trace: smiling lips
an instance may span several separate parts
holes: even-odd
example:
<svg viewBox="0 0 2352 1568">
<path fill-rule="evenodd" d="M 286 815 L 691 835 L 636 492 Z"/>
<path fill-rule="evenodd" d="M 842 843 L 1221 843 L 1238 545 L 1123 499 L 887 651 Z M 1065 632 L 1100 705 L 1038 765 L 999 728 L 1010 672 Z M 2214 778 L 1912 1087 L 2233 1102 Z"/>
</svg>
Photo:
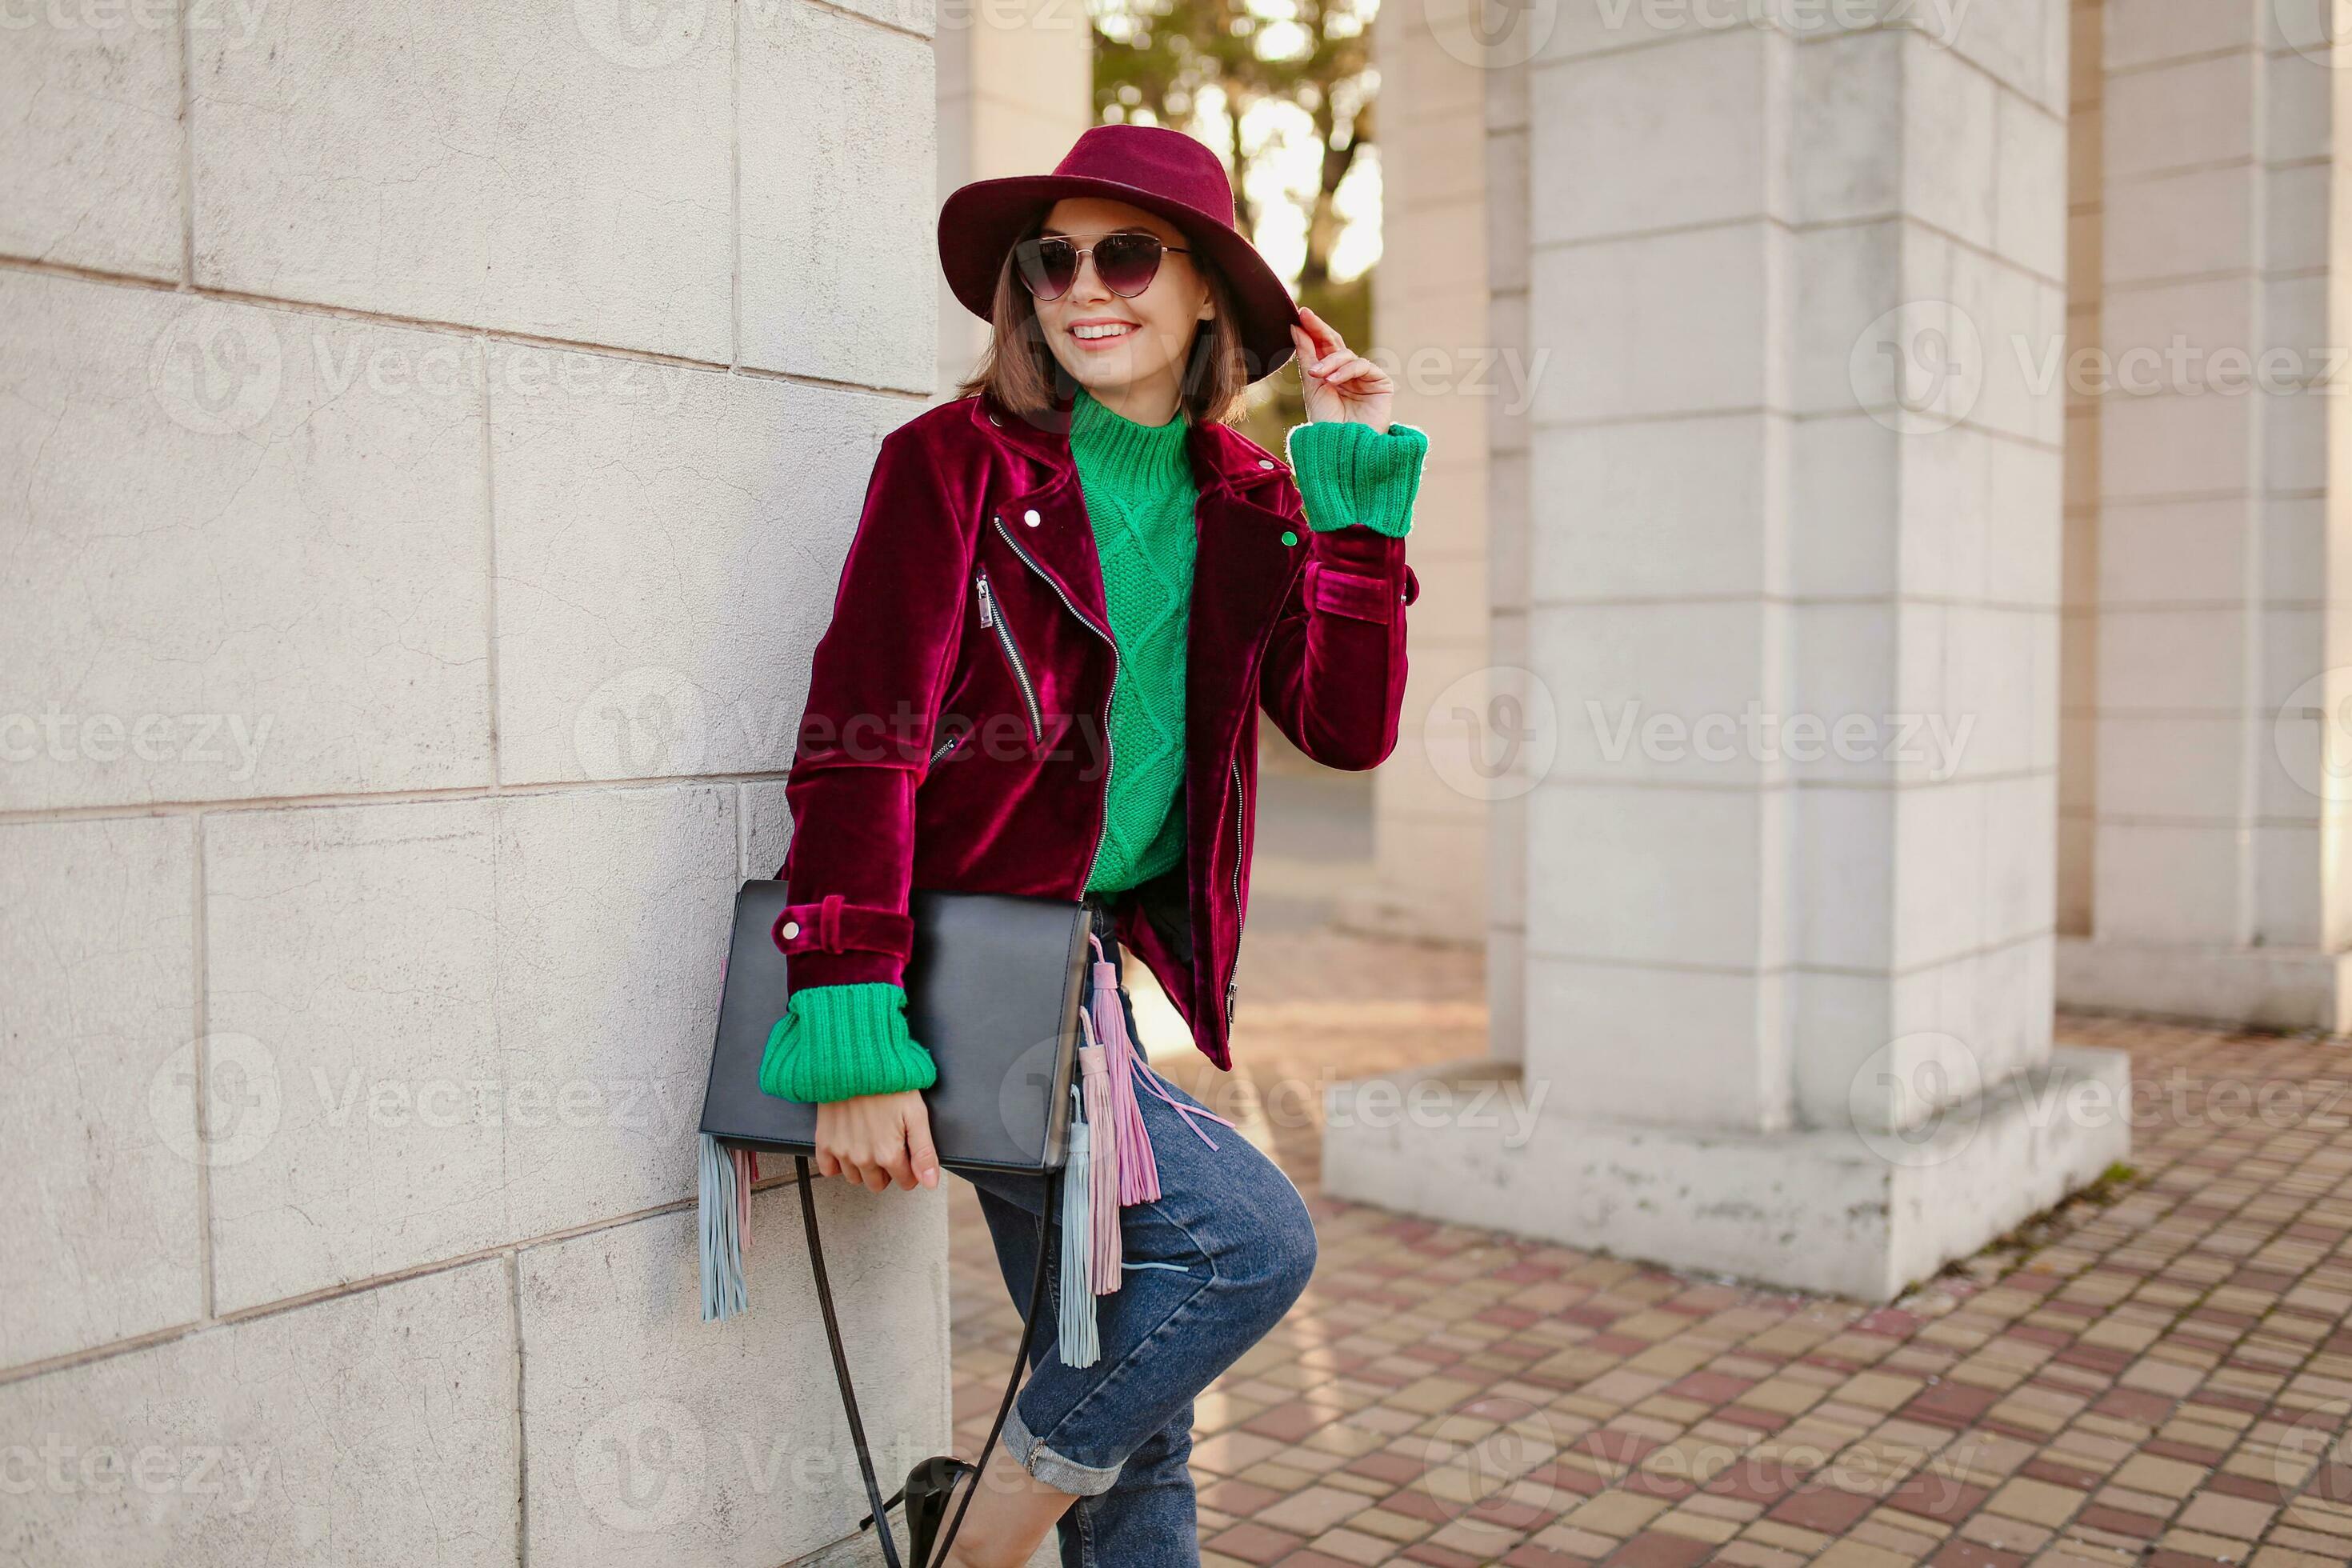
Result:
<svg viewBox="0 0 2352 1568">
<path fill-rule="evenodd" d="M 1081 344 L 1092 346 L 1118 342 L 1138 331 L 1137 323 L 1104 321 L 1074 323 L 1069 330 L 1071 336 Z"/>
</svg>

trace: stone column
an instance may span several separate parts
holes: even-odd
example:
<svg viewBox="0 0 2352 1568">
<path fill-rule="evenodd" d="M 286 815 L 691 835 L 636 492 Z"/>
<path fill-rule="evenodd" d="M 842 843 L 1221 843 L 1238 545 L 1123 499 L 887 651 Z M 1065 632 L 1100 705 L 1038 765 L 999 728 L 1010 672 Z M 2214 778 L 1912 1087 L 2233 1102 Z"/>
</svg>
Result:
<svg viewBox="0 0 2352 1568">
<path fill-rule="evenodd" d="M 1093 121 L 1091 27 L 1086 8 L 1043 4 L 1027 5 L 965 4 L 940 6 L 936 47 L 939 126 L 937 190 L 939 199 L 971 180 L 1050 170 Z M 934 262 L 939 313 L 939 364 L 934 402 L 950 399 L 985 348 L 989 328 L 954 299 Z M 935 257 L 935 240 L 924 253 Z"/>
<path fill-rule="evenodd" d="M 1838 7 L 1790 6 L 1781 24 L 1706 26 L 1707 9 L 1591 4 L 1565 5 L 1528 66 L 1528 343 L 1551 353 L 1528 430 L 1527 693 L 1549 731 L 1526 749 L 1524 1062 L 1465 1064 L 1333 1095 L 1325 1179 L 1340 1194 L 1678 1264 L 1882 1300 L 2091 1179 L 2128 1148 L 2120 1053 L 2053 1049 L 2051 1000 L 2062 391 L 2032 372 L 2063 347 L 2067 26 L 2065 0 L 1975 0 L 1944 33 L 1942 9 L 1909 7 L 1899 25 L 1841 32 Z"/>
<path fill-rule="evenodd" d="M 2087 930 L 2062 942 L 2058 994 L 2068 1005 L 2151 1011 L 2285 1027 L 2352 1028 L 2343 829 L 2352 668 L 2337 597 L 2347 501 L 2330 490 L 2330 457 L 2344 442 L 2343 313 L 2330 258 L 2341 220 L 2334 194 L 2343 60 L 2323 33 L 2319 0 L 2112 5 L 2105 26 L 2102 354 L 2080 367 L 2098 393 L 2095 685 L 2085 720 L 2096 741 L 2079 795 L 2090 817 Z"/>
</svg>

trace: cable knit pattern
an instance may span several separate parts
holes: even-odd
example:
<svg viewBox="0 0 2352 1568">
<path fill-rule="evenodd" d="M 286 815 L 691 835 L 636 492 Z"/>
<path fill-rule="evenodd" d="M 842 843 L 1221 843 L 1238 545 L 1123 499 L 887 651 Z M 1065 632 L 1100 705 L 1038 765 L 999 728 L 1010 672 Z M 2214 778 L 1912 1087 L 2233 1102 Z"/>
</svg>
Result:
<svg viewBox="0 0 2352 1568">
<path fill-rule="evenodd" d="M 1186 656 L 1194 558 L 1196 489 L 1186 451 L 1186 415 L 1156 426 L 1128 420 L 1080 389 L 1072 411 L 1071 447 L 1097 544 L 1119 666 L 1111 707 L 1112 772 L 1108 783 L 1107 827 L 1087 889 L 1106 892 L 1131 887 L 1177 864 L 1183 853 L 1182 785 Z M 789 1100 L 815 1103 L 934 1085 L 937 1070 L 929 1052 L 908 1035 L 902 988 L 881 983 L 797 989 L 770 1038 L 761 1074 L 761 1090 Z M 1310 528 L 1318 533 L 1358 525 L 1397 538 L 1408 532 L 1428 444 L 1425 432 L 1401 423 L 1380 434 L 1360 424 L 1334 421 L 1295 426 L 1285 443 Z"/>
<path fill-rule="evenodd" d="M 786 1013 L 772 1031 L 760 1072 L 761 1092 L 796 1103 L 819 1103 L 860 1096 L 933 1087 L 937 1067 L 929 1051 L 909 1037 L 904 1015 L 906 997 L 902 986 L 883 983 L 856 983 L 793 990 Z"/>
<path fill-rule="evenodd" d="M 1286 450 L 1300 491 L 1309 528 L 1321 532 L 1358 524 L 1390 537 L 1407 535 L 1429 443 L 1426 433 L 1414 426 L 1393 422 L 1384 435 L 1361 423 L 1327 420 L 1293 426 L 1286 435 Z"/>
<path fill-rule="evenodd" d="M 1071 413 L 1070 445 L 1095 539 L 1119 664 L 1108 717 L 1112 770 L 1107 819 L 1087 889 L 1106 893 L 1131 887 L 1177 864 L 1183 849 L 1183 823 L 1172 807 L 1183 784 L 1186 650 L 1196 542 L 1194 515 L 1198 494 L 1187 452 L 1188 416 L 1181 409 L 1167 422 L 1150 426 L 1118 415 L 1079 387 Z"/>
</svg>

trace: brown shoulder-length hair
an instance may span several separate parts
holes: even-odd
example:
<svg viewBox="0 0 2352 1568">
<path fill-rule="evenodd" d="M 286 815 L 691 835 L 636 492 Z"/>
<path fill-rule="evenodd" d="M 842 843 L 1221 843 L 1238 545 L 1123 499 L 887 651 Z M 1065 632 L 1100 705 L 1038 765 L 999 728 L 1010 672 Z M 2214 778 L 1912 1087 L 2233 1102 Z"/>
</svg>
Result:
<svg viewBox="0 0 2352 1568">
<path fill-rule="evenodd" d="M 1069 402 L 1078 384 L 1046 346 L 1033 297 L 1016 274 L 1010 247 L 1000 264 L 993 294 L 990 339 L 972 372 L 957 385 L 958 397 L 983 392 L 1006 411 L 1033 419 Z M 1205 281 L 1214 308 L 1211 320 L 1197 324 L 1181 378 L 1180 403 L 1195 422 L 1235 423 L 1250 383 L 1245 353 L 1236 327 L 1233 292 L 1222 270 L 1197 247 L 1186 254 Z M 1033 237 L 1043 228 L 1045 215 L 1042 212 L 1020 237 Z"/>
</svg>

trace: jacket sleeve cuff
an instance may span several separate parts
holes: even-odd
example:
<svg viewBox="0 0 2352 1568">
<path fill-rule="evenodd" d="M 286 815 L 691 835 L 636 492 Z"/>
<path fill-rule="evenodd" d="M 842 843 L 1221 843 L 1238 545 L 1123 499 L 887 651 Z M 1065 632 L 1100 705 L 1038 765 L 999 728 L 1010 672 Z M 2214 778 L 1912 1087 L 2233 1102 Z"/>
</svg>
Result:
<svg viewBox="0 0 2352 1568">
<path fill-rule="evenodd" d="M 1385 434 L 1353 421 L 1316 421 L 1290 427 L 1285 444 L 1311 531 L 1325 532 L 1359 525 L 1394 539 L 1408 533 L 1428 446 L 1427 433 L 1413 426 L 1393 422 Z"/>
<path fill-rule="evenodd" d="M 936 1066 L 929 1052 L 908 1037 L 903 1010 L 906 999 L 902 986 L 880 982 L 796 987 L 771 1035 L 762 1059 L 759 1083 L 763 1093 L 795 1103 L 822 1103 L 867 1095 L 931 1088 L 936 1082 Z"/>
</svg>

